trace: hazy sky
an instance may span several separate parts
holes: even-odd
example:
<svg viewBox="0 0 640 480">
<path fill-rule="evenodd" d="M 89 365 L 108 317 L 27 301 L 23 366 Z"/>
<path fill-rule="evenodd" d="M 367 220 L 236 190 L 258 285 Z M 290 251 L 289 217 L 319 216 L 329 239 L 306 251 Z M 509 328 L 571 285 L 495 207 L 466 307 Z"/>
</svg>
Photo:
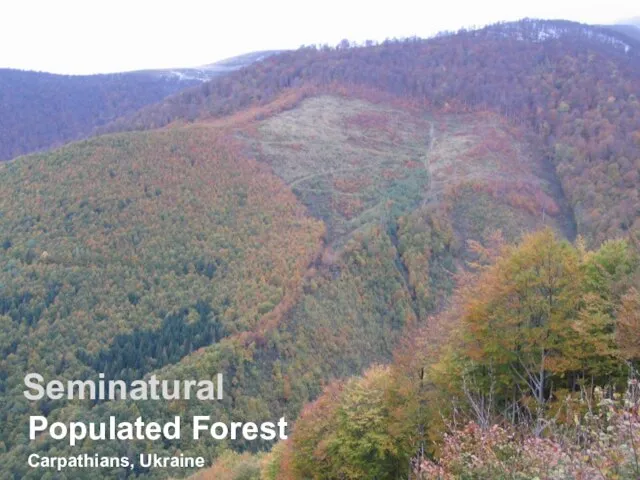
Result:
<svg viewBox="0 0 640 480">
<path fill-rule="evenodd" d="M 0 66 L 43 71 L 79 74 L 200 65 L 254 50 L 296 48 L 303 44 L 327 43 L 334 46 L 343 38 L 359 41 L 411 36 L 429 36 L 439 31 L 528 17 L 569 19 L 589 23 L 611 23 L 640 14 L 636 0 L 533 0 L 419 1 L 397 0 L 321 0 L 312 2 L 281 0 L 246 1 L 240 0 L 207 1 L 185 0 L 0 0 Z"/>
</svg>

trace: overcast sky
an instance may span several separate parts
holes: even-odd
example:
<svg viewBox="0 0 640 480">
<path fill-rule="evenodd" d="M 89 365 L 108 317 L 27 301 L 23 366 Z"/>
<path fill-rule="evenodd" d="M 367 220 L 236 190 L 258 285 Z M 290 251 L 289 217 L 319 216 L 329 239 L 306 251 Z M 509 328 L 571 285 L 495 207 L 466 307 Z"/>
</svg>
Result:
<svg viewBox="0 0 640 480">
<path fill-rule="evenodd" d="M 5 67 L 73 74 L 100 73 L 155 68 L 196 66 L 254 50 L 296 48 L 303 44 L 336 44 L 343 38 L 359 41 L 411 36 L 429 36 L 440 31 L 526 17 L 567 19 L 590 23 L 611 23 L 640 14 L 636 0 L 526 0 L 466 0 L 413 0 L 320 0 L 313 2 L 282 0 L 245 1 L 241 0 L 180 1 L 154 0 L 0 0 L 0 67 Z"/>
</svg>

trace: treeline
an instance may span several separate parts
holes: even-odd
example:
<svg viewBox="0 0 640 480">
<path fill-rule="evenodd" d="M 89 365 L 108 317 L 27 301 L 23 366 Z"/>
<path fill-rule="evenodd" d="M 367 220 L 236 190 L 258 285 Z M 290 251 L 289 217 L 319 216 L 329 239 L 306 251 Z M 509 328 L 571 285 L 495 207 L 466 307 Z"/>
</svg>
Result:
<svg viewBox="0 0 640 480">
<path fill-rule="evenodd" d="M 374 89 L 393 95 L 415 105 L 450 111 L 493 110 L 532 128 L 556 166 L 564 188 L 576 213 L 579 230 L 594 246 L 616 235 L 631 235 L 637 242 L 639 197 L 637 188 L 640 154 L 640 66 L 638 42 L 615 31 L 568 22 L 525 20 L 518 22 L 494 25 L 477 31 L 464 31 L 427 40 L 411 39 L 349 49 L 348 42 L 335 49 L 310 47 L 279 55 L 224 78 L 218 79 L 170 98 L 158 105 L 147 107 L 106 127 L 104 131 L 156 128 L 178 120 L 190 121 L 227 115 L 250 106 L 265 105 L 286 91 L 312 85 L 329 89 L 345 85 L 353 90 Z"/>
</svg>

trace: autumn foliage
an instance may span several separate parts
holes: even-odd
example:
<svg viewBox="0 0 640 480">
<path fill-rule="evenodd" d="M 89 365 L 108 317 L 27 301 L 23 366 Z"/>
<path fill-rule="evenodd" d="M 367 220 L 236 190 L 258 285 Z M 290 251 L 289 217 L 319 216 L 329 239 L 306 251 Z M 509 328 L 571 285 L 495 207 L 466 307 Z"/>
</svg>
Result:
<svg viewBox="0 0 640 480">
<path fill-rule="evenodd" d="M 426 479 L 481 478 L 634 478 L 640 470 L 634 461 L 639 451 L 638 395 L 634 336 L 624 339 L 637 314 L 635 280 L 639 270 L 638 258 L 624 242 L 606 242 L 598 251 L 588 252 L 580 240 L 575 247 L 546 230 L 526 236 L 518 246 L 509 246 L 496 235 L 491 246 L 474 245 L 479 261 L 471 266 L 471 273 L 461 274 L 450 308 L 410 334 L 401 344 L 392 367 L 370 369 L 363 378 L 332 386 L 315 402 L 304 408 L 292 438 L 284 445 L 288 461 L 279 463 L 285 478 L 409 478 Z"/>
<path fill-rule="evenodd" d="M 324 91 L 360 93 L 371 98 L 390 98 L 414 108 L 447 112 L 490 111 L 497 112 L 516 124 L 524 125 L 536 136 L 547 157 L 552 159 L 576 214 L 580 233 L 595 245 L 618 234 L 638 235 L 638 201 L 637 184 L 640 156 L 638 121 L 640 115 L 638 47 L 635 40 L 610 30 L 562 21 L 523 20 L 519 22 L 494 25 L 479 30 L 463 31 L 426 40 L 409 39 L 356 48 L 306 48 L 272 57 L 247 69 L 170 98 L 160 105 L 148 107 L 107 127 L 105 131 L 141 129 L 161 126 L 177 121 L 221 117 L 255 105 L 266 105 L 286 92 L 303 87 Z M 384 123 L 373 117 L 355 117 L 352 121 L 384 131 Z"/>
</svg>

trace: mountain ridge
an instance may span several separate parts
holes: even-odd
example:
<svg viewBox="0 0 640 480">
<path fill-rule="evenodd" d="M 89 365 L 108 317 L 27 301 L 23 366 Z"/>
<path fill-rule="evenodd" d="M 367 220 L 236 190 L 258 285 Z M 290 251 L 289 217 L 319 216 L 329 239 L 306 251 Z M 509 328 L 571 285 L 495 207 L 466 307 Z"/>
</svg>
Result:
<svg viewBox="0 0 640 480">
<path fill-rule="evenodd" d="M 301 87 L 324 88 L 370 89 L 414 104 L 460 111 L 491 109 L 517 123 L 525 122 L 541 136 L 547 145 L 547 155 L 561 173 L 578 174 L 576 168 L 558 164 L 582 157 L 604 156 L 607 162 L 624 162 L 622 169 L 631 179 L 638 148 L 635 141 L 638 81 L 640 74 L 640 43 L 618 32 L 568 21 L 523 20 L 422 40 L 389 41 L 379 45 L 344 49 L 308 48 L 281 54 L 252 67 L 170 97 L 160 104 L 149 106 L 100 128 L 100 133 L 158 128 L 177 122 L 191 122 L 223 117 L 240 110 L 267 104 L 283 92 Z M 565 178 L 562 185 L 576 212 L 579 233 L 600 242 L 606 236 L 596 231 L 637 232 L 640 227 L 633 212 L 626 206 L 614 217 L 628 217 L 617 225 L 604 215 L 604 210 L 583 190 L 577 191 L 572 178 Z M 611 129 L 611 143 L 621 147 L 624 152 L 604 148 L 605 138 L 599 138 L 598 131 L 580 133 L 562 126 L 593 116 L 606 117 L 607 126 L 622 122 L 623 129 Z M 577 74 L 576 79 L 595 75 L 607 83 L 607 87 L 585 83 L 580 88 L 568 76 Z M 580 175 L 596 175 L 602 164 L 580 165 Z M 637 194 L 630 189 L 628 195 L 631 203 L 638 204 Z M 619 79 L 608 78 L 608 68 L 620 73 Z M 621 108 L 630 108 L 630 116 L 614 113 Z M 612 198 L 610 208 L 622 208 L 621 203 Z M 570 64 L 566 56 L 578 59 L 578 63 Z M 626 190 L 634 183 L 624 183 Z M 598 109 L 599 102 L 608 108 Z M 558 135 L 566 138 L 558 142 Z"/>
<path fill-rule="evenodd" d="M 227 58 L 206 65 L 192 67 L 139 70 L 128 72 L 123 72 L 124 74 L 129 73 L 144 73 L 154 75 L 171 77 L 174 76 L 181 80 L 197 80 L 203 82 L 210 80 L 216 76 L 232 72 L 245 67 L 252 63 L 261 61 L 271 56 L 284 52 L 286 50 L 266 50 L 247 53 Z"/>
</svg>

